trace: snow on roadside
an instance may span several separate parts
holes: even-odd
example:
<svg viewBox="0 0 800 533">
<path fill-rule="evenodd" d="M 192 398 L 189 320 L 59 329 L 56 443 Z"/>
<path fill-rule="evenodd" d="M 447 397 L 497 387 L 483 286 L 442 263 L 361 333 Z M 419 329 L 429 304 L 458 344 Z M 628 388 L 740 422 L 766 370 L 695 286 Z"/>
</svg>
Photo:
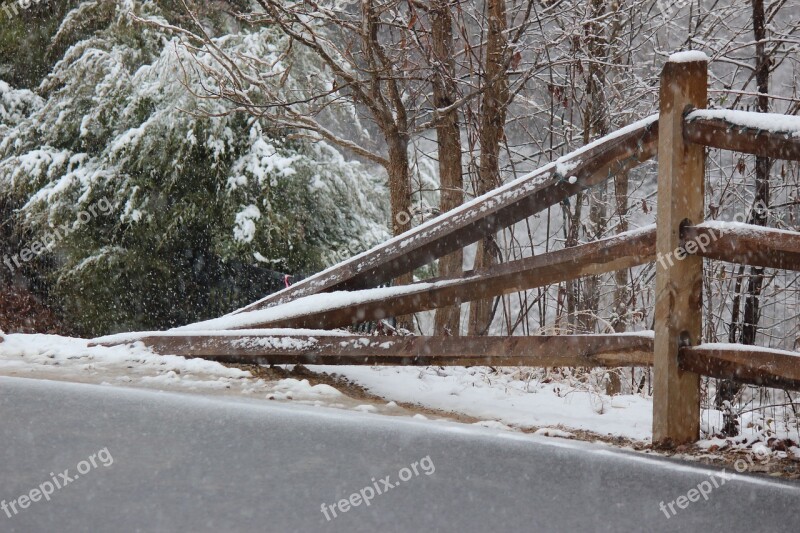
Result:
<svg viewBox="0 0 800 533">
<path fill-rule="evenodd" d="M 306 380 L 288 378 L 275 382 L 255 378 L 250 372 L 202 359 L 189 359 L 179 356 L 165 356 L 154 354 L 141 343 L 110 347 L 89 346 L 90 340 L 49 335 L 0 334 L 0 375 L 66 380 L 124 386 L 134 386 L 164 390 L 213 393 L 239 394 L 266 399 L 292 400 L 297 402 L 338 407 L 352 407 L 343 402 L 344 395 L 334 388 L 324 384 L 312 385 Z"/>
<path fill-rule="evenodd" d="M 575 434 L 555 428 L 540 428 L 534 432 L 534 435 L 539 435 L 544 436 L 564 438 L 570 439 L 571 438 L 575 438 Z"/>
<path fill-rule="evenodd" d="M 540 383 L 522 379 L 518 373 L 493 373 L 484 367 L 450 367 L 444 370 L 437 367 L 394 367 L 310 366 L 309 370 L 340 375 L 389 401 L 386 405 L 369 405 L 362 399 L 351 399 L 335 388 L 324 384 L 311 385 L 308 380 L 288 378 L 273 382 L 255 378 L 250 372 L 205 360 L 155 354 L 139 342 L 113 347 L 89 346 L 89 340 L 47 335 L 0 334 L 0 374 L 171 390 L 244 395 L 271 400 L 290 400 L 295 402 L 396 415 L 405 409 L 391 408 L 399 402 L 465 415 L 480 420 L 479 424 L 500 429 L 552 427 L 557 426 L 645 440 L 650 438 L 652 404 L 649 399 L 634 395 L 610 397 L 587 390 L 578 390 L 561 383 Z"/>
<path fill-rule="evenodd" d="M 558 426 L 589 431 L 603 435 L 609 434 L 643 441 L 652 439 L 652 400 L 638 395 L 622 395 L 611 397 L 588 390 L 580 390 L 561 383 L 541 383 L 521 379 L 520 373 L 495 373 L 484 367 L 372 367 L 350 366 L 309 366 L 309 370 L 339 375 L 386 399 L 459 414 L 523 429 Z"/>
<path fill-rule="evenodd" d="M 504 430 L 534 429 L 547 436 L 571 438 L 571 431 L 583 430 L 602 435 L 621 436 L 640 441 L 651 441 L 652 400 L 642 395 L 620 395 L 612 397 L 597 392 L 597 388 L 573 379 L 542 380 L 543 373 L 522 368 L 505 368 L 495 371 L 487 367 L 307 366 L 310 371 L 338 375 L 382 398 L 385 402 L 348 396 L 330 385 L 309 383 L 307 379 L 288 378 L 272 381 L 259 378 L 248 371 L 201 359 L 156 355 L 138 341 L 114 347 L 90 346 L 89 340 L 47 335 L 4 334 L 0 333 L 0 375 L 212 394 L 242 395 L 267 400 L 286 401 L 399 416 L 413 416 L 413 411 L 398 406 L 397 402 L 473 418 L 477 425 Z M 775 440 L 791 439 L 786 455 L 800 455 L 797 430 L 778 420 L 774 412 L 769 418 L 750 411 L 742 415 L 742 441 L 718 442 L 712 439 L 707 442 L 725 449 L 749 448 L 758 440 L 768 444 Z M 722 413 L 716 410 L 704 410 L 702 414 L 703 435 L 715 434 L 721 425 Z M 290 334 L 292 330 L 279 330 L 283 334 Z"/>
<path fill-rule="evenodd" d="M 249 377 L 250 373 L 242 370 L 226 367 L 218 363 L 199 359 L 188 359 L 176 356 L 161 356 L 154 354 L 141 344 L 109 347 L 99 346 L 88 347 L 89 340 L 42 334 L 10 334 L 3 336 L 4 342 L 0 343 L 0 367 L 81 365 L 114 366 L 135 364 L 160 370 L 212 375 L 220 378 L 231 379 Z"/>
</svg>

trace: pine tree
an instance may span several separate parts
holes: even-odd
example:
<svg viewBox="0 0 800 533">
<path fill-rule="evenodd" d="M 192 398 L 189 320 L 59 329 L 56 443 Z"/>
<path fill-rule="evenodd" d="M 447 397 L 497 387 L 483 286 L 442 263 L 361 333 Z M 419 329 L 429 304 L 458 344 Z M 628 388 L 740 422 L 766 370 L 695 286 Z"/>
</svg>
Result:
<svg viewBox="0 0 800 533">
<path fill-rule="evenodd" d="M 16 230 L 24 242 L 36 242 L 65 224 L 76 229 L 56 241 L 51 252 L 24 263 L 26 272 L 52 268 L 47 274 L 55 304 L 60 304 L 78 332 L 92 335 L 111 331 L 167 327 L 220 314 L 269 292 L 270 271 L 294 273 L 319 270 L 345 253 L 349 256 L 386 237 L 388 231 L 378 222 L 387 219 L 381 186 L 363 164 L 346 161 L 335 148 L 323 142 L 310 143 L 265 120 L 233 112 L 225 101 L 201 100 L 194 95 L 213 82 L 194 60 L 189 61 L 168 30 L 139 25 L 128 13 L 164 20 L 169 13 L 152 1 L 118 3 L 88 1 L 67 14 L 53 40 L 54 46 L 69 42 L 62 57 L 37 89 L 41 98 L 0 85 L 0 103 L 14 98 L 13 121 L 0 114 L 4 124 L 0 139 L 0 182 L 17 203 Z M 281 38 L 268 28 L 217 37 L 217 44 L 233 54 L 246 54 L 277 62 L 275 40 Z M 105 27 L 74 41 L 73 25 L 85 27 L 88 20 Z M 291 90 L 293 80 L 283 80 L 277 90 Z M 108 202 L 108 212 L 98 209 Z"/>
</svg>

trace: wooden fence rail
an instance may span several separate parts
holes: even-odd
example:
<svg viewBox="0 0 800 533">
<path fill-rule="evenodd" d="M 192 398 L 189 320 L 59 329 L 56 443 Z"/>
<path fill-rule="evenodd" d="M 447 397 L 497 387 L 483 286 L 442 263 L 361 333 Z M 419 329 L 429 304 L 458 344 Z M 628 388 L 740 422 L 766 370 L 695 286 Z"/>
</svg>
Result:
<svg viewBox="0 0 800 533">
<path fill-rule="evenodd" d="M 294 333 L 263 331 L 238 334 L 231 332 L 206 333 L 150 332 L 124 336 L 124 343 L 140 342 L 158 353 L 213 360 L 227 363 L 272 365 L 287 364 L 320 365 L 404 365 L 417 366 L 440 365 L 478 366 L 601 367 L 640 367 L 653 365 L 653 332 L 595 335 L 549 335 L 508 337 L 376 336 L 300 332 Z M 797 353 L 731 344 L 706 344 L 679 349 L 679 366 L 681 370 L 754 384 L 793 389 L 800 389 L 800 366 Z M 99 339 L 92 346 L 112 346 L 120 344 L 121 340 L 115 336 L 107 340 Z"/>
<path fill-rule="evenodd" d="M 611 134 L 552 163 L 423 224 L 368 251 L 347 260 L 241 309 L 237 313 L 261 309 L 288 302 L 303 296 L 324 292 L 373 288 L 486 237 L 570 197 L 586 188 L 599 183 L 620 172 L 626 171 L 655 156 L 658 133 L 658 118 L 653 116 Z"/>
<path fill-rule="evenodd" d="M 324 329 L 351 326 L 367 321 L 374 321 L 389 317 L 435 309 L 503 294 L 517 292 L 584 276 L 601 274 L 652 262 L 655 256 L 655 226 L 651 226 L 623 234 L 541 255 L 504 263 L 483 271 L 469 271 L 458 277 L 433 280 L 404 286 L 352 291 L 339 304 L 336 295 L 320 294 L 297 300 L 293 306 L 277 307 L 243 313 L 194 325 L 193 329 L 299 328 Z"/>
<path fill-rule="evenodd" d="M 681 228 L 682 248 L 688 253 L 717 260 L 771 268 L 800 271 L 800 232 L 787 231 L 746 224 L 729 224 L 710 221 L 694 226 L 685 226 Z"/>
<path fill-rule="evenodd" d="M 300 334 L 247 334 L 239 335 L 204 333 L 187 334 L 153 334 L 126 338 L 125 342 L 141 342 L 158 353 L 204 358 L 229 363 L 252 364 L 397 365 L 520 366 L 576 366 L 595 367 L 649 366 L 652 362 L 652 337 L 647 334 L 577 335 L 500 337 L 386 336 L 335 336 Z M 95 345 L 111 346 L 120 342 L 98 340 Z"/>
<path fill-rule="evenodd" d="M 783 115 L 712 110 L 700 110 L 688 114 L 683 126 L 683 134 L 686 141 L 710 147 L 779 159 L 800 161 L 800 139 L 795 130 L 781 131 L 781 123 L 794 122 Z M 737 118 L 742 119 L 740 123 L 735 122 Z M 800 122 L 800 117 L 790 117 L 796 119 Z"/>
<path fill-rule="evenodd" d="M 800 354 L 791 352 L 734 344 L 708 344 L 694 347 L 685 347 L 680 349 L 679 364 L 683 370 L 718 378 L 733 379 L 743 383 L 789 389 L 800 390 Z"/>
</svg>

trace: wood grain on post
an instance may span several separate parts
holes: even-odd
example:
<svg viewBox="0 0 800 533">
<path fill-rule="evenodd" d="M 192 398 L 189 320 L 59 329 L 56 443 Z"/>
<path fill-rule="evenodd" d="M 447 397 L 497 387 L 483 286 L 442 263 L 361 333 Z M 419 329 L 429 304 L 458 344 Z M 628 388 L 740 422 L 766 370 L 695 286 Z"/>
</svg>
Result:
<svg viewBox="0 0 800 533">
<path fill-rule="evenodd" d="M 701 339 L 702 258 L 696 256 L 676 257 L 675 251 L 681 244 L 681 223 L 696 224 L 703 222 L 705 148 L 700 145 L 685 142 L 683 136 L 683 119 L 688 110 L 705 107 L 707 96 L 707 62 L 702 60 L 666 63 L 661 75 L 658 159 L 657 255 L 657 259 L 655 318 L 653 443 L 676 445 L 696 441 L 699 437 L 700 405 L 700 382 L 698 374 L 681 370 L 678 359 L 680 347 L 698 345 Z"/>
</svg>

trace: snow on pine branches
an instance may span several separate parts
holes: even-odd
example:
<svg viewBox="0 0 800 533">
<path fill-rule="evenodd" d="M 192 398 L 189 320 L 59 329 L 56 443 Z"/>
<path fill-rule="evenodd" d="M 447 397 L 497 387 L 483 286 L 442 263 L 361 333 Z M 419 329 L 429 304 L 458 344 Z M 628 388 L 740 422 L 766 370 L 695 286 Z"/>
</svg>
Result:
<svg viewBox="0 0 800 533">
<path fill-rule="evenodd" d="M 211 262 L 221 263 L 267 261 L 276 271 L 319 270 L 333 249 L 363 250 L 387 236 L 383 180 L 363 164 L 346 160 L 338 150 L 323 142 L 309 143 L 267 121 L 232 109 L 225 101 L 195 96 L 216 82 L 201 64 L 214 58 L 189 54 L 167 27 L 140 24 L 129 15 L 163 22 L 170 16 L 151 0 L 116 3 L 114 12 L 99 10 L 97 2 L 83 2 L 64 20 L 55 38 L 62 43 L 82 32 L 70 28 L 93 16 L 106 26 L 88 37 L 75 39 L 35 93 L 15 90 L 0 80 L 0 183 L 22 208 L 18 211 L 20 231 L 36 233 L 74 220 L 74 213 L 102 196 L 112 200 L 115 215 L 90 226 L 59 249 L 55 284 L 66 294 L 90 289 L 89 279 L 106 276 L 110 284 L 98 300 L 108 306 L 120 291 L 140 289 L 155 270 L 162 279 L 157 285 L 165 289 L 176 284 L 179 270 L 191 279 Z M 229 34 L 214 41 L 230 53 L 262 58 L 281 68 L 274 41 L 281 38 L 269 29 Z M 310 81 L 275 78 L 275 91 L 299 92 Z M 252 94 L 253 100 L 268 105 L 263 94 Z M 184 257 L 184 268 L 175 262 L 174 256 Z M 186 318 L 174 317 L 167 323 L 178 323 Z"/>
</svg>

